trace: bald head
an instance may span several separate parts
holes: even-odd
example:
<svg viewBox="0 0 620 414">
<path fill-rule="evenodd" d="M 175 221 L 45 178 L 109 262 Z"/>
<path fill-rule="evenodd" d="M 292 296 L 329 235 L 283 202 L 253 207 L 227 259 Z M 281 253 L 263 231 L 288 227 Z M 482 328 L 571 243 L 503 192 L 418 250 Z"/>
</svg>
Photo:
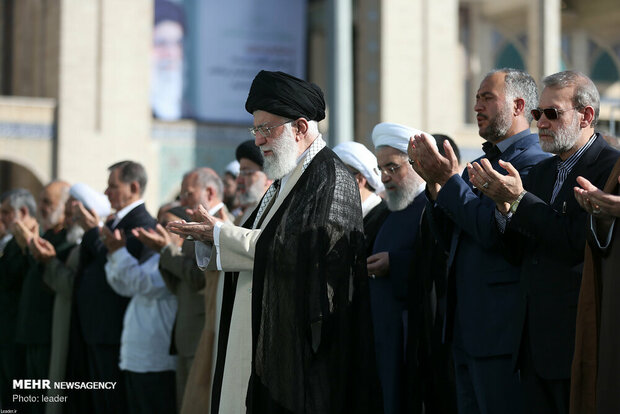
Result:
<svg viewBox="0 0 620 414">
<path fill-rule="evenodd" d="M 70 186 L 67 182 L 58 180 L 50 183 L 42 189 L 39 196 L 38 213 L 40 224 L 45 231 L 52 229 L 62 229 L 64 222 L 65 204 L 69 197 Z"/>
<path fill-rule="evenodd" d="M 196 209 L 200 204 L 208 208 L 220 203 L 223 195 L 223 183 L 219 176 L 213 169 L 206 167 L 201 167 L 190 171 L 184 175 L 181 188 L 181 204 L 185 207 L 192 209 Z"/>
</svg>

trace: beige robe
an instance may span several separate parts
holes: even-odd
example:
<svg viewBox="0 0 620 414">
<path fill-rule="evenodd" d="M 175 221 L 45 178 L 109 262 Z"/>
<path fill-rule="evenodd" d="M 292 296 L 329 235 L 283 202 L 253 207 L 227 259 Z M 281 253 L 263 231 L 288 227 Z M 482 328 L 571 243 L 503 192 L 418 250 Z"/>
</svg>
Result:
<svg viewBox="0 0 620 414">
<path fill-rule="evenodd" d="M 55 293 L 52 321 L 51 349 L 49 375 L 48 379 L 53 383 L 57 381 L 64 381 L 66 372 L 70 325 L 72 299 L 74 280 L 79 261 L 80 245 L 73 247 L 64 265 L 59 259 L 55 258 L 46 264 L 43 280 Z M 46 414 L 54 414 L 63 412 L 65 404 L 60 402 L 47 402 L 45 408 Z M 60 396 L 65 395 L 65 390 L 52 388 L 47 391 L 47 396 Z"/>
<path fill-rule="evenodd" d="M 216 261 L 218 255 L 223 270 L 227 272 L 239 272 L 232 314 L 223 375 L 219 412 L 229 414 L 246 413 L 245 399 L 251 372 L 252 346 L 251 298 L 253 265 L 255 248 L 262 229 L 266 226 L 301 176 L 303 171 L 303 160 L 295 168 L 277 196 L 270 209 L 263 214 L 264 218 L 259 229 L 250 229 L 229 225 L 223 225 L 220 230 L 219 240 L 220 246 L 213 249 L 208 269 L 216 269 Z"/>
<path fill-rule="evenodd" d="M 570 407 L 571 414 L 612 413 L 620 406 L 620 396 L 615 392 L 620 386 L 620 379 L 617 355 L 619 351 L 611 342 L 619 342 L 616 323 L 610 324 L 610 320 L 616 320 L 616 305 L 620 289 L 614 279 L 620 278 L 620 255 L 618 254 L 620 241 L 620 219 L 616 218 L 614 235 L 609 256 L 604 261 L 595 249 L 586 244 L 583 274 L 579 298 L 576 325 L 576 335 L 574 356 L 572 365 Z M 618 194 L 618 177 L 620 173 L 620 159 L 616 163 L 604 188 L 605 192 Z M 603 402 L 597 394 L 601 389 L 605 390 Z M 604 375 L 599 370 L 601 365 Z"/>
</svg>

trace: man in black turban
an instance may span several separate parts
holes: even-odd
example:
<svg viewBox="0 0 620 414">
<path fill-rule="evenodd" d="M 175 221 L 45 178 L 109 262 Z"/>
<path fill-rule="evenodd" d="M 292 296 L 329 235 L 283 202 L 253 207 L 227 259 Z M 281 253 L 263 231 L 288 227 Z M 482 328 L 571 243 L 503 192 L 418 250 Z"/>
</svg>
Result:
<svg viewBox="0 0 620 414">
<path fill-rule="evenodd" d="M 203 210 L 194 215 L 198 223 L 172 223 L 168 226 L 174 232 L 201 240 L 212 247 L 208 267 L 228 271 L 225 281 L 211 408 L 212 413 L 247 411 L 251 413 L 371 413 L 382 411 L 381 392 L 377 377 L 370 317 L 361 205 L 355 181 L 339 158 L 327 147 L 318 130 L 318 122 L 325 117 L 324 97 L 318 86 L 281 72 L 261 71 L 253 81 L 245 107 L 254 117 L 254 126 L 251 131 L 264 157 L 264 171 L 274 182 L 252 214 L 241 227 L 218 223 Z M 206 251 L 197 242 L 197 257 L 201 263 Z M 234 386 L 239 383 L 248 384 L 247 396 Z"/>
</svg>

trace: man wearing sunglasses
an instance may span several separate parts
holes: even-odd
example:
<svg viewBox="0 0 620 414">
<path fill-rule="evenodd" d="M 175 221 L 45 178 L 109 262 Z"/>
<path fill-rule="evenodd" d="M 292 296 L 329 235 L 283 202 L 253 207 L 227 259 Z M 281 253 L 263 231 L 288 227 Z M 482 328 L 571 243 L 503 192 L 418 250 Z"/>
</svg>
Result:
<svg viewBox="0 0 620 414">
<path fill-rule="evenodd" d="M 448 253 L 448 289 L 446 307 L 445 340 L 452 340 L 459 413 L 521 413 L 522 395 L 519 379 L 512 366 L 513 345 L 518 335 L 518 330 L 515 326 L 520 298 L 519 289 L 519 268 L 505 260 L 498 248 L 501 235 L 493 222 L 495 202 L 481 193 L 470 180 L 467 170 L 460 176 L 460 166 L 449 144 L 443 146 L 448 157 L 443 157 L 431 144 L 427 136 L 417 135 L 409 152 L 414 167 L 427 182 L 427 193 L 432 202 L 426 207 L 426 217 L 436 238 Z M 491 169 L 501 169 L 500 160 L 512 162 L 520 174 L 525 175 L 531 167 L 548 156 L 540 149 L 537 135 L 530 132 L 531 110 L 537 103 L 537 87 L 531 76 L 524 72 L 513 69 L 501 69 L 487 73 L 477 92 L 475 108 L 480 136 L 486 140 L 483 147 Z"/>
<path fill-rule="evenodd" d="M 546 77 L 538 108 L 531 110 L 537 122 L 542 149 L 555 155 L 532 168 L 528 176 L 522 180 L 509 162 L 499 164 L 507 170 L 506 175 L 488 168 L 488 162 L 474 163 L 469 170 L 473 183 L 497 203 L 496 221 L 504 233 L 505 251 L 521 265 L 521 299 L 518 323 L 520 332 L 515 348 L 514 358 L 519 367 L 524 390 L 524 400 L 528 412 L 568 413 L 571 365 L 575 340 L 575 321 L 584 255 L 587 212 L 580 207 L 573 193 L 577 177 L 582 176 L 598 187 L 603 186 L 620 152 L 610 147 L 599 133 L 593 131 L 599 116 L 600 96 L 593 82 L 580 72 L 564 71 Z"/>
<path fill-rule="evenodd" d="M 253 81 L 245 107 L 255 120 L 251 132 L 264 157 L 263 170 L 274 182 L 243 227 L 217 223 L 203 208 L 196 216 L 197 223 L 169 223 L 168 227 L 177 234 L 188 235 L 212 247 L 207 266 L 227 271 L 218 337 L 219 346 L 213 383 L 211 413 L 246 412 L 263 413 L 304 412 L 347 413 L 381 412 L 381 394 L 376 372 L 370 316 L 360 195 L 354 180 L 342 161 L 325 145 L 317 125 L 325 116 L 325 104 L 322 91 L 316 85 L 281 72 L 261 71 Z M 198 257 L 201 244 L 196 243 L 197 259 L 204 259 L 208 254 Z"/>
</svg>

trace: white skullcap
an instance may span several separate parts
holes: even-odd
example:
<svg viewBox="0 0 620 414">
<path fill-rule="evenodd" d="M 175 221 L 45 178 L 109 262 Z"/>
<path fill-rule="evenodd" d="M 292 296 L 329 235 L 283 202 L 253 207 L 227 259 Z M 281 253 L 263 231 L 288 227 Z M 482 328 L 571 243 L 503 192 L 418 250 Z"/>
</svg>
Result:
<svg viewBox="0 0 620 414">
<path fill-rule="evenodd" d="M 85 183 L 77 183 L 70 187 L 70 195 L 77 200 L 81 202 L 87 209 L 95 211 L 100 218 L 104 219 L 111 213 L 111 207 L 108 198 L 103 194 L 96 191 Z"/>
<path fill-rule="evenodd" d="M 234 160 L 227 165 L 225 169 L 225 172 L 227 172 L 236 177 L 239 175 L 240 171 L 240 165 L 238 161 Z"/>
<path fill-rule="evenodd" d="M 376 125 L 372 132 L 372 138 L 375 148 L 382 146 L 390 146 L 406 154 L 409 144 L 410 137 L 421 134 L 425 134 L 432 138 L 432 135 L 419 130 L 395 123 L 384 122 Z M 435 139 L 431 139 L 432 142 L 436 143 Z"/>
<path fill-rule="evenodd" d="M 373 153 L 363 144 L 356 142 L 342 142 L 332 149 L 341 159 L 346 164 L 360 172 L 367 180 L 370 186 L 374 188 L 376 193 L 380 193 L 385 189 L 381 181 L 381 175 L 377 167 L 377 159 Z"/>
</svg>

